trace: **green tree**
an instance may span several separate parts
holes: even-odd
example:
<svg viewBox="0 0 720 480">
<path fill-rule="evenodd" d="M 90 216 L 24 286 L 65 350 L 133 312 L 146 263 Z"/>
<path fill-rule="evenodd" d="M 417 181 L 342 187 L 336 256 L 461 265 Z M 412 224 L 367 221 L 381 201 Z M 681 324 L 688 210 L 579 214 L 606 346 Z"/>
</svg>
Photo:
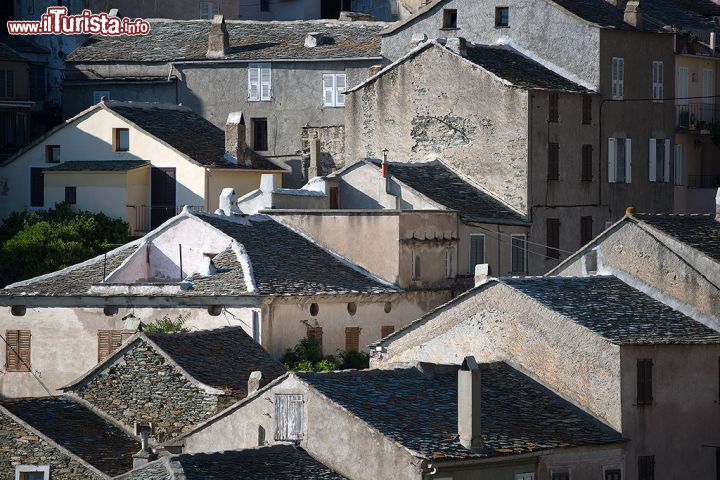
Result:
<svg viewBox="0 0 720 480">
<path fill-rule="evenodd" d="M 146 333 L 168 333 L 187 332 L 190 330 L 184 326 L 190 315 L 188 312 L 183 314 L 179 314 L 176 319 L 172 319 L 167 315 L 146 325 L 141 330 Z"/>
<path fill-rule="evenodd" d="M 349 369 L 364 369 L 369 367 L 369 355 L 363 352 L 345 351 L 338 351 L 337 355 L 322 356 L 321 346 L 317 340 L 313 338 L 304 338 L 297 343 L 293 348 L 287 349 L 281 360 L 284 365 L 290 370 L 295 371 L 314 371 L 316 372 Z"/>
</svg>

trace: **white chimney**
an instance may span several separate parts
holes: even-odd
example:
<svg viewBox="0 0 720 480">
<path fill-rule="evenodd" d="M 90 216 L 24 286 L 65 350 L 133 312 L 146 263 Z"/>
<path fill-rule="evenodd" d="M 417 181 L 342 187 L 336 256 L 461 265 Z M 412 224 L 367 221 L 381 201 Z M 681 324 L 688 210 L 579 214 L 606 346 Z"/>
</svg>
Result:
<svg viewBox="0 0 720 480">
<path fill-rule="evenodd" d="M 713 51 L 717 50 L 716 49 L 716 33 L 714 32 L 710 32 L 710 49 Z"/>
<path fill-rule="evenodd" d="M 481 285 L 487 282 L 490 276 L 490 264 L 475 264 L 474 276 L 475 286 Z"/>
<path fill-rule="evenodd" d="M 229 49 L 229 36 L 224 19 L 224 15 L 215 15 L 208 35 L 208 49 L 206 55 L 207 58 L 215 59 L 224 58 Z"/>
<path fill-rule="evenodd" d="M 458 431 L 460 443 L 466 448 L 472 451 L 482 450 L 483 445 L 481 431 L 481 373 L 478 364 L 473 356 L 467 356 L 464 360 L 458 372 L 458 390 L 457 394 L 458 416 Z"/>
<path fill-rule="evenodd" d="M 309 32 L 305 38 L 304 46 L 308 48 L 313 48 L 318 46 L 322 44 L 322 32 Z"/>
<path fill-rule="evenodd" d="M 250 165 L 249 155 L 247 155 L 246 134 L 246 125 L 244 120 L 244 116 L 242 112 L 233 112 L 228 115 L 225 127 L 225 159 L 234 164 L 242 163 L 248 166 Z"/>
<path fill-rule="evenodd" d="M 464 57 L 468 56 L 467 55 L 467 42 L 465 38 L 461 37 L 451 37 L 446 40 L 446 47 L 455 53 Z"/>
<path fill-rule="evenodd" d="M 273 174 L 261 174 L 260 188 L 261 192 L 266 193 L 270 193 L 274 191 L 277 187 L 276 176 Z"/>
<path fill-rule="evenodd" d="M 416 33 L 412 35 L 411 40 L 411 45 L 414 47 L 426 42 L 428 39 L 427 35 L 424 33 Z"/>
<path fill-rule="evenodd" d="M 247 392 L 247 396 L 249 396 L 257 391 L 260 387 L 262 379 L 262 371 L 253 371 L 250 375 L 248 381 Z"/>
<path fill-rule="evenodd" d="M 716 221 L 720 222 L 720 187 L 717 192 L 715 200 L 716 206 L 716 213 L 715 217 Z"/>
<path fill-rule="evenodd" d="M 639 29 L 642 28 L 643 24 L 642 14 L 639 0 L 629 0 L 625 6 L 624 15 L 624 22 Z"/>
<path fill-rule="evenodd" d="M 219 211 L 226 216 L 230 216 L 234 214 L 241 214 L 240 210 L 237 204 L 237 199 L 235 190 L 229 187 L 222 190 L 219 199 Z"/>
</svg>

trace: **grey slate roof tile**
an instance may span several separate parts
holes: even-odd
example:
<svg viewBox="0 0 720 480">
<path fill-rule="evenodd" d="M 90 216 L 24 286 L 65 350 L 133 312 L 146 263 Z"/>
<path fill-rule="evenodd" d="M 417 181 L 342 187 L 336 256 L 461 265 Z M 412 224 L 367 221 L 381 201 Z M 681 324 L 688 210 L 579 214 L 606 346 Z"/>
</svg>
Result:
<svg viewBox="0 0 720 480">
<path fill-rule="evenodd" d="M 590 277 L 547 277 L 503 278 L 501 282 L 523 293 L 601 336 L 614 344 L 623 345 L 689 344 L 701 344 L 720 343 L 720 333 L 704 325 L 637 290 L 618 279 L 610 276 L 594 276 Z"/>
<path fill-rule="evenodd" d="M 132 455 L 141 450 L 139 441 L 79 404 L 65 397 L 48 397 L 31 399 L 3 400 L 1 404 L 16 416 L 66 449 L 84 460 L 99 470 L 109 475 L 117 475 L 132 469 Z"/>
<path fill-rule="evenodd" d="M 327 373 L 297 373 L 301 379 L 384 435 L 422 456 L 436 461 L 465 459 L 486 456 L 499 456 L 527 453 L 545 449 L 603 444 L 621 441 L 620 434 L 591 417 L 523 374 L 504 363 L 481 364 L 481 420 L 484 451 L 475 453 L 468 450 L 458 442 L 457 423 L 457 367 L 422 364 L 416 368 L 404 369 L 347 371 Z"/>
<path fill-rule="evenodd" d="M 105 172 L 119 172 L 131 170 L 145 166 L 150 165 L 150 161 L 140 160 L 110 160 L 106 161 L 66 161 L 45 169 L 47 171 L 67 171 L 71 172 L 82 171 Z"/>
<path fill-rule="evenodd" d="M 714 214 L 679 215 L 673 214 L 641 214 L 633 214 L 634 218 L 651 226 L 714 259 L 720 262 L 720 221 L 716 220 Z"/>
<path fill-rule="evenodd" d="M 356 22 L 346 23 L 328 20 L 318 21 L 263 22 L 226 20 L 230 43 L 230 49 L 226 58 L 232 60 L 263 60 L 380 57 L 380 42 L 379 33 L 387 24 L 378 22 Z M 207 60 L 206 56 L 211 20 L 178 21 L 151 20 L 151 32 L 148 36 L 92 37 L 68 56 L 68 62 L 124 61 L 131 62 L 164 62 L 186 60 Z M 319 32 L 328 40 L 313 49 L 304 46 L 305 35 L 312 32 Z"/>
<path fill-rule="evenodd" d="M 262 371 L 262 386 L 287 372 L 285 367 L 270 356 L 266 350 L 245 333 L 242 327 L 228 327 L 220 329 L 182 333 L 149 333 L 145 335 L 190 375 L 201 383 L 243 398 L 247 395 L 247 385 L 250 374 L 254 371 Z"/>
</svg>

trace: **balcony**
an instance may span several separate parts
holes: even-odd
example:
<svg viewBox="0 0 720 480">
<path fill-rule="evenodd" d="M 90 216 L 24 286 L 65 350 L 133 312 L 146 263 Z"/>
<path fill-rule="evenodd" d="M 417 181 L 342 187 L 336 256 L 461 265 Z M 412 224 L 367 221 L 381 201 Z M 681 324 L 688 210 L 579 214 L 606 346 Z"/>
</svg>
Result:
<svg viewBox="0 0 720 480">
<path fill-rule="evenodd" d="M 691 132 L 708 133 L 712 126 L 720 123 L 720 105 L 712 103 L 691 103 L 683 105 L 677 105 L 677 125 L 678 129 Z"/>
<path fill-rule="evenodd" d="M 688 175 L 688 188 L 704 188 L 715 189 L 720 188 L 720 175 Z"/>
<path fill-rule="evenodd" d="M 144 234 L 158 227 L 164 222 L 177 215 L 182 211 L 183 206 L 168 205 L 166 206 L 128 205 L 128 220 L 134 235 Z M 204 211 L 204 206 L 188 206 L 191 211 L 198 212 Z"/>
</svg>

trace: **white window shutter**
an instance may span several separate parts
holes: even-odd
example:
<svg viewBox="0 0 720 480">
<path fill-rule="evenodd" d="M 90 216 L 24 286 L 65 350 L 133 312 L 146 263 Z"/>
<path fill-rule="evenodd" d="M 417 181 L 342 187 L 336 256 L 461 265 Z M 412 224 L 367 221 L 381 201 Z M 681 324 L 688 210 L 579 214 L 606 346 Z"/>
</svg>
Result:
<svg viewBox="0 0 720 480">
<path fill-rule="evenodd" d="M 683 155 L 683 144 L 675 144 L 675 185 L 682 185 L 683 183 L 684 172 Z"/>
<path fill-rule="evenodd" d="M 260 68 L 261 99 L 263 101 L 267 101 L 271 100 L 272 91 L 271 82 L 271 68 L 270 64 L 262 64 Z"/>
<path fill-rule="evenodd" d="M 665 143 L 665 148 L 664 155 L 665 153 L 664 164 L 664 182 L 670 182 L 670 153 L 671 149 L 670 140 L 666 138 Z"/>
<path fill-rule="evenodd" d="M 631 145 L 631 139 L 626 137 L 625 142 L 625 150 L 626 148 L 625 163 L 626 168 L 625 175 L 625 182 L 629 184 L 632 183 L 632 167 L 631 154 L 632 150 Z"/>
<path fill-rule="evenodd" d="M 340 74 L 336 76 L 336 105 L 341 107 L 345 105 L 345 99 L 344 92 L 346 89 L 346 74 Z"/>
<path fill-rule="evenodd" d="M 334 83 L 335 77 L 331 74 L 324 74 L 323 77 L 323 84 L 324 106 L 329 107 L 335 106 L 334 99 L 335 86 Z"/>
<path fill-rule="evenodd" d="M 664 66 L 663 62 L 658 62 L 658 99 L 663 101 L 664 97 Z"/>
<path fill-rule="evenodd" d="M 619 57 L 618 62 L 618 98 L 622 99 L 624 96 L 624 59 Z"/>
<path fill-rule="evenodd" d="M 608 138 L 608 183 L 615 183 L 616 181 L 616 138 Z"/>
<path fill-rule="evenodd" d="M 657 174 L 656 173 L 657 170 L 656 165 L 657 152 L 656 149 L 656 139 L 650 137 L 649 144 L 649 182 L 655 182 Z"/>
<path fill-rule="evenodd" d="M 255 65 L 250 65 L 248 68 L 248 99 L 252 101 L 260 101 L 260 92 L 259 83 L 260 69 Z"/>
</svg>

